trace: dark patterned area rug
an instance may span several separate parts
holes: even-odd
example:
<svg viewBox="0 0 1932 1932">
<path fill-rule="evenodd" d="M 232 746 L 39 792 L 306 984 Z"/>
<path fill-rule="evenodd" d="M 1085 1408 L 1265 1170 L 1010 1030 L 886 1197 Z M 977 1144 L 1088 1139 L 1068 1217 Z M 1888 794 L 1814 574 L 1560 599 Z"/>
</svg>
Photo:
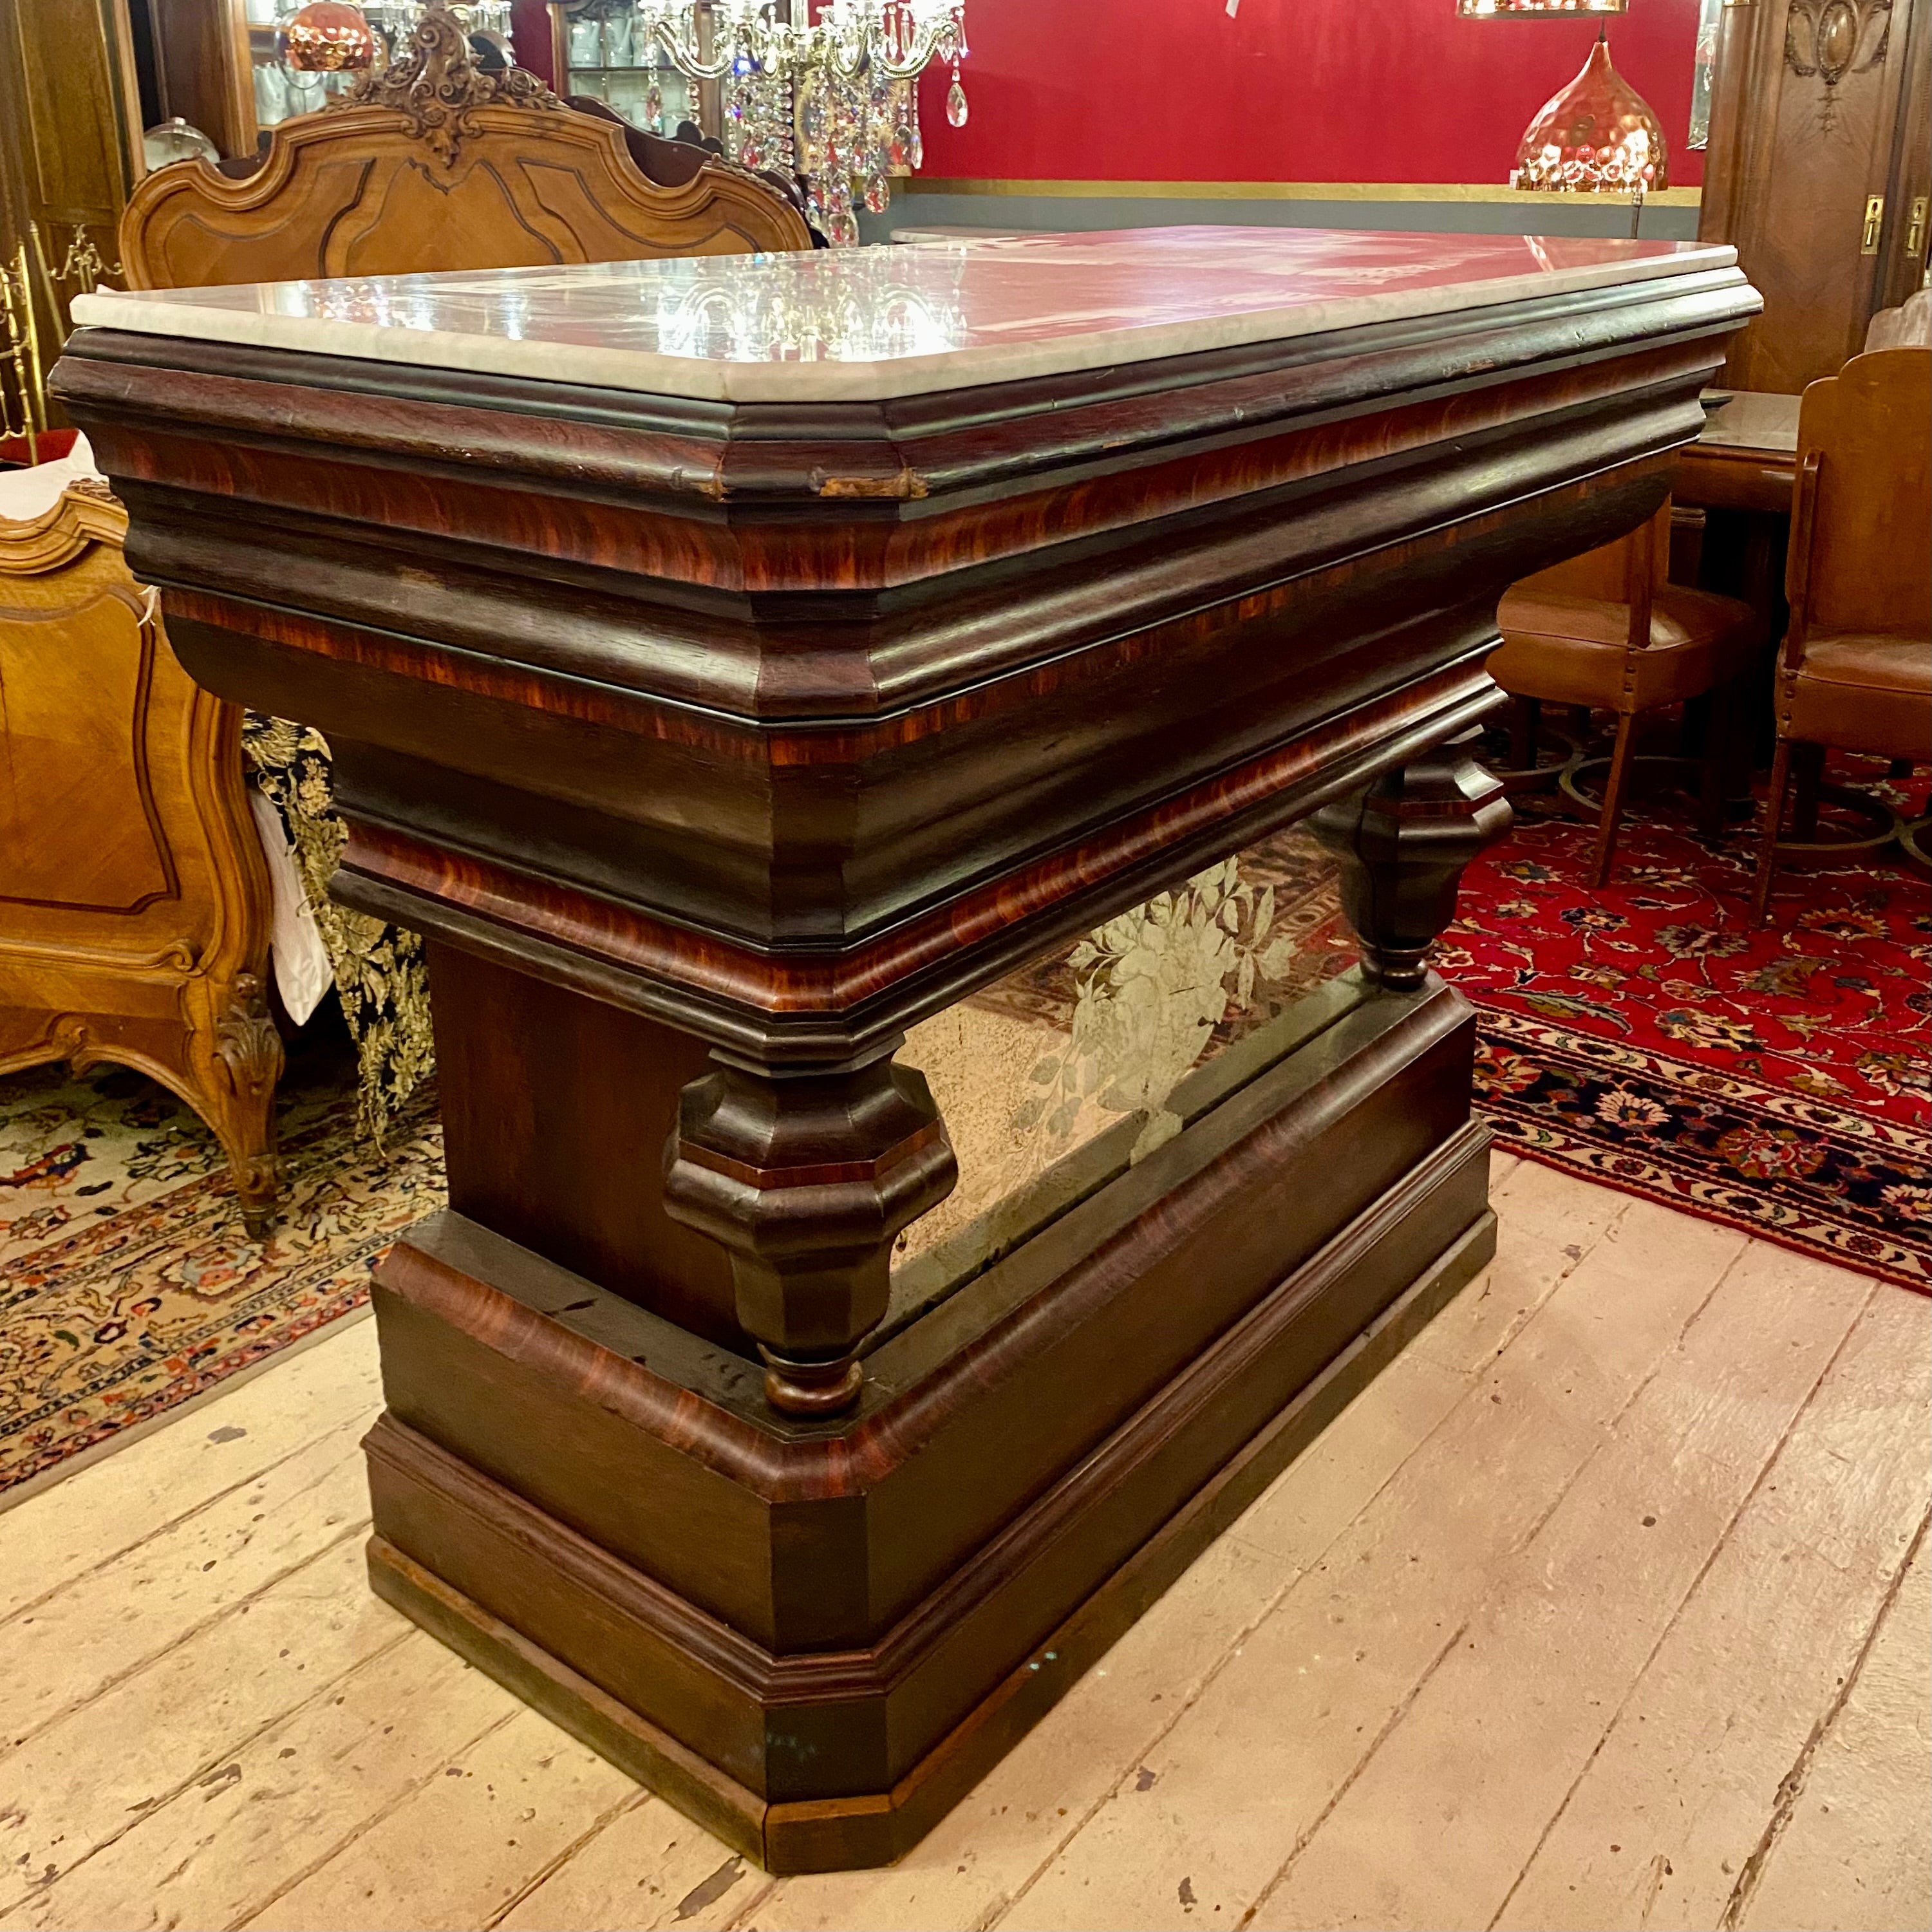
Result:
<svg viewBox="0 0 1932 1932">
<path fill-rule="evenodd" d="M 398 1231 L 442 1202 L 443 1176 L 433 1089 L 421 1091 L 391 1118 L 386 1159 L 357 1136 L 356 1058 L 340 1030 L 321 1034 L 294 1054 L 281 1090 L 280 1123 L 288 1192 L 280 1219 L 265 1243 L 249 1240 L 241 1224 L 225 1163 L 210 1133 L 190 1110 L 144 1076 L 102 1065 L 79 1077 L 50 1066 L 0 1078 L 0 1503 L 34 1478 L 190 1401 L 363 1306 L 371 1264 Z"/>
</svg>

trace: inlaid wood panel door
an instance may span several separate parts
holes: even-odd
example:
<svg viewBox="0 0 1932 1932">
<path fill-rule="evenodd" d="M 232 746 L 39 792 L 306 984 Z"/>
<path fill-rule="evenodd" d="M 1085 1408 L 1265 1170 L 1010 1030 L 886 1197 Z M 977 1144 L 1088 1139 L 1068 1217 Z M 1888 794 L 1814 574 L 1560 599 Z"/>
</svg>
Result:
<svg viewBox="0 0 1932 1932">
<path fill-rule="evenodd" d="M 127 580 L 116 554 L 97 548 L 64 577 L 0 578 L 0 902 L 52 911 L 135 915 L 160 898 L 178 896 L 178 884 L 162 833 L 148 740 L 158 638 L 149 597 Z"/>
<path fill-rule="evenodd" d="M 1742 266 L 1765 296 L 1765 314 L 1733 341 L 1725 379 L 1736 388 L 1796 394 L 1861 350 L 1870 314 L 1909 292 L 1922 274 L 1927 225 L 1923 209 L 1914 232 L 1912 201 L 1925 195 L 1928 164 L 1911 138 L 1915 117 L 1922 130 L 1928 58 L 1932 60 L 1932 0 L 1751 0 L 1724 9 L 1700 236 L 1736 245 Z"/>
</svg>

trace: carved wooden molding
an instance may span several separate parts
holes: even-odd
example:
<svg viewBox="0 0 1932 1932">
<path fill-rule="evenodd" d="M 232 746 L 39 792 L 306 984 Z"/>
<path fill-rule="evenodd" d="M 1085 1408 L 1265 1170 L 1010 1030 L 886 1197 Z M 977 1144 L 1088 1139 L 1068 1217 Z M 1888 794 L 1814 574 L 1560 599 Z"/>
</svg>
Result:
<svg viewBox="0 0 1932 1932">
<path fill-rule="evenodd" d="M 229 1006 L 215 1023 L 216 1052 L 238 1090 L 272 1089 L 281 1068 L 283 1053 L 279 1036 L 269 1012 L 264 982 L 252 972 L 237 974 Z"/>
<path fill-rule="evenodd" d="M 127 512 L 104 478 L 83 478 L 69 482 L 55 502 L 35 518 L 15 520 L 0 517 L 0 576 L 34 576 L 58 568 L 94 542 L 106 542 L 119 547 L 124 541 L 128 524 Z"/>
<path fill-rule="evenodd" d="M 1862 72 L 1883 63 L 1888 51 L 1892 0 L 1826 0 L 1820 5 L 1810 0 L 1793 0 L 1786 21 L 1785 56 L 1786 64 L 1801 79 L 1821 76 L 1828 88 L 1834 86 L 1849 73 Z M 1875 43 L 1865 49 L 1874 25 L 1879 29 Z"/>
<path fill-rule="evenodd" d="M 76 888 L 63 897 L 33 890 L 7 899 L 0 946 L 10 989 L 0 1022 L 0 1072 L 64 1059 L 79 1070 L 104 1060 L 144 1072 L 199 1112 L 215 1131 L 233 1168 L 238 1203 L 251 1232 L 266 1230 L 278 1189 L 272 1097 L 282 1054 L 265 994 L 272 887 L 241 778 L 239 709 L 190 683 L 163 639 L 157 591 L 132 581 L 122 553 L 128 513 L 102 478 L 81 478 L 33 519 L 0 520 L 0 632 L 13 705 L 0 730 L 43 731 L 56 701 L 79 714 L 71 740 L 54 730 L 56 746 L 112 743 L 123 785 L 110 799 L 104 791 L 99 752 L 85 809 L 26 787 L 15 800 L 20 812 L 0 832 L 52 861 L 41 872 Z M 88 903 L 80 889 L 98 846 L 128 849 L 145 820 L 166 887 L 129 902 Z M 137 640 L 92 621 L 104 607 L 119 604 L 133 617 Z"/>
<path fill-rule="evenodd" d="M 404 82 L 400 65 L 326 112 L 298 117 L 274 129 L 263 165 L 238 180 L 202 162 L 180 162 L 151 173 L 130 196 L 119 234 L 128 286 L 143 289 L 455 268 L 466 269 L 808 248 L 810 233 L 797 210 L 752 176 L 714 162 L 675 188 L 651 182 L 632 160 L 621 127 L 569 110 L 529 75 L 472 74 L 474 88 L 448 68 Z M 410 209 L 425 181 L 440 210 L 437 234 L 427 244 Z M 543 184 L 568 189 L 560 207 Z"/>
<path fill-rule="evenodd" d="M 478 107 L 499 105 L 561 110 L 565 105 L 537 76 L 519 68 L 488 74 L 478 68 L 463 28 L 449 10 L 446 0 L 429 0 L 410 35 L 412 50 L 409 57 L 364 73 L 338 104 L 340 107 L 380 106 L 399 110 L 410 117 L 411 130 L 446 165 L 453 165 L 463 140 L 474 130 L 471 116 Z"/>
</svg>

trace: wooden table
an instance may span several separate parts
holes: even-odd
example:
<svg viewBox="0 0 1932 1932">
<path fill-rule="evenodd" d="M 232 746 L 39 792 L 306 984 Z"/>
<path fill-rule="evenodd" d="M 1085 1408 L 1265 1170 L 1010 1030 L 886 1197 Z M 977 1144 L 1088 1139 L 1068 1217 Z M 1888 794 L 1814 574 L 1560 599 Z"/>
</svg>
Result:
<svg viewBox="0 0 1932 1932">
<path fill-rule="evenodd" d="M 1465 864 L 1508 817 L 1467 738 L 1499 698 L 1483 667 L 1508 583 L 1634 524 L 1660 502 L 1727 338 L 1757 306 L 1726 250 L 1664 244 L 1210 230 L 90 298 L 54 385 L 130 508 L 130 562 L 163 590 L 175 650 L 211 688 L 322 727 L 350 835 L 334 891 L 428 935 L 451 1202 L 392 1250 L 376 1286 L 388 1411 L 369 1438 L 378 1591 L 752 1857 L 790 1870 L 890 1859 L 958 1798 L 1490 1252 L 1485 1128 L 1470 1118 L 1472 1010 L 1424 967 Z M 1207 910 L 1219 861 L 1309 814 L 1340 859 L 1360 968 L 1240 1036 L 1052 1167 L 976 1247 L 892 1261 L 955 1182 L 955 1154 L 926 1078 L 894 1059 L 908 1029 L 1143 902 L 1085 956 L 1083 998 L 1259 914 Z"/>
<path fill-rule="evenodd" d="M 1788 616 L 1782 591 L 1796 478 L 1798 396 L 1763 392 L 1712 391 L 1704 398 L 1707 414 L 1702 435 L 1680 454 L 1672 491 L 1676 506 L 1703 513 L 1695 580 L 1704 587 L 1741 598 L 1762 614 L 1772 647 L 1783 636 Z M 1726 778 L 1726 796 L 1742 812 L 1751 806 L 1754 770 L 1768 760 L 1775 739 L 1769 692 L 1775 650 L 1768 647 L 1748 683 L 1732 694 L 1744 714 L 1742 727 L 1729 734 L 1736 753 Z"/>
<path fill-rule="evenodd" d="M 1789 517 L 1795 485 L 1798 396 L 1759 392 L 1716 391 L 1706 396 L 1707 416 L 1702 435 L 1680 454 L 1672 496 L 1680 505 L 1707 509 L 1736 510 Z"/>
</svg>

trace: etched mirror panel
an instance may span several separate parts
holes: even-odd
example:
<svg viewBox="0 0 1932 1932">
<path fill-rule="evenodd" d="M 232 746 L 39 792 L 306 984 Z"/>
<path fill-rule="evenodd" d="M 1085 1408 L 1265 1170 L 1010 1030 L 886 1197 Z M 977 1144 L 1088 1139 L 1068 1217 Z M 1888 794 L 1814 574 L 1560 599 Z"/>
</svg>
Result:
<svg viewBox="0 0 1932 1932">
<path fill-rule="evenodd" d="M 896 1317 L 902 1322 L 1171 1138 L 1184 1124 L 1344 1011 L 1353 995 L 1324 988 L 1356 963 L 1355 944 L 1341 916 L 1334 865 L 1304 827 L 1291 828 L 1211 866 L 912 1030 L 898 1059 L 926 1074 L 959 1160 L 960 1182 L 945 1202 L 903 1232 L 896 1254 Z"/>
</svg>

